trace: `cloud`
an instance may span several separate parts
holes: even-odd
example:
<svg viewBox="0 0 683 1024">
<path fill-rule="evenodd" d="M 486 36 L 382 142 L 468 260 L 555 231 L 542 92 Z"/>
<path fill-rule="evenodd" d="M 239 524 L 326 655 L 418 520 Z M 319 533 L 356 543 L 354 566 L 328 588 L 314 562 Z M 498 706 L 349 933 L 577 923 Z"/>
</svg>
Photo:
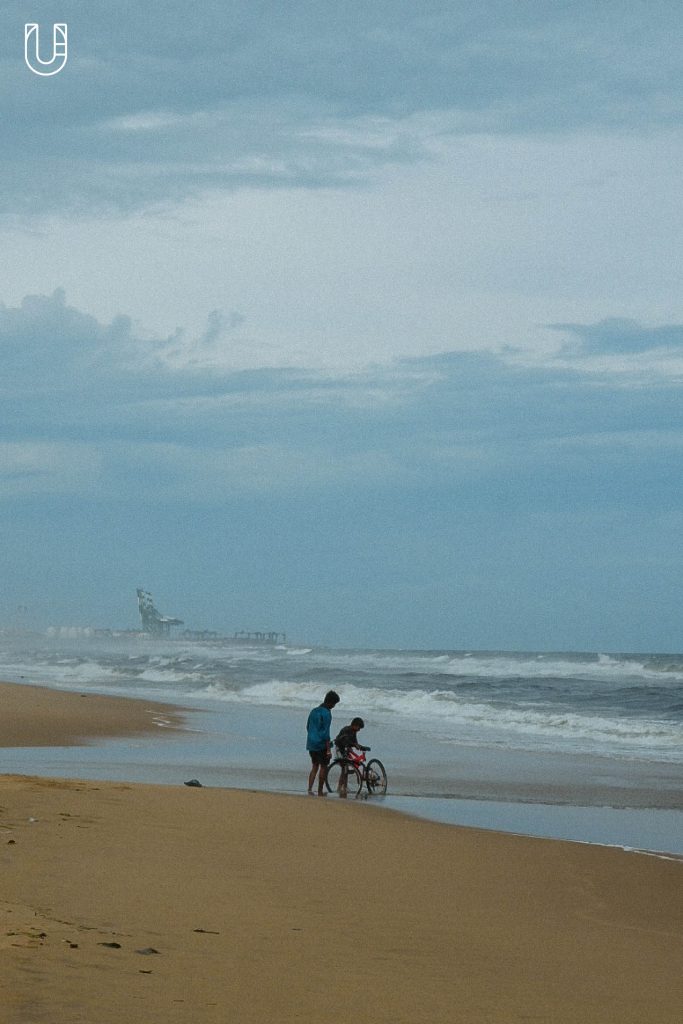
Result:
<svg viewBox="0 0 683 1024">
<path fill-rule="evenodd" d="M 54 394 L 84 389 L 98 381 L 115 379 L 122 382 L 129 378 L 132 370 L 139 372 L 155 363 L 161 347 L 159 343 L 133 337 L 131 318 L 119 315 L 109 324 L 101 324 L 93 317 L 67 305 L 64 291 L 58 288 L 51 296 L 32 295 L 25 297 L 20 306 L 13 308 L 0 305 L 0 348 L 3 364 L 3 373 L 0 390 L 6 400 L 28 394 Z"/>
<path fill-rule="evenodd" d="M 678 41 L 683 13 L 671 3 L 626 6 L 617 2 L 565 4 L 492 0 L 480 6 L 439 2 L 297 0 L 296 4 L 205 1 L 190 11 L 177 0 L 151 6 L 131 2 L 64 0 L 58 11 L 70 28 L 70 58 L 65 71 L 46 83 L 25 69 L 16 27 L 25 21 L 25 4 L 9 0 L 0 16 L 0 94 L 2 106 L 3 209 L 8 214 L 99 209 L 128 210 L 216 188 L 354 185 L 386 163 L 427 159 L 441 134 L 529 132 L 563 134 L 587 128 L 652 130 L 681 124 L 683 91 Z M 37 0 L 30 13 L 38 22 L 54 20 L 53 3 Z"/>
<path fill-rule="evenodd" d="M 546 325 L 553 330 L 569 335 L 573 339 L 563 346 L 562 354 L 586 356 L 608 354 L 635 354 L 656 351 L 680 353 L 683 348 L 683 324 L 673 324 L 649 328 L 634 320 L 617 318 L 609 318 L 594 324 L 558 323 Z"/>
<path fill-rule="evenodd" d="M 96 490 L 101 468 L 102 457 L 96 446 L 87 443 L 24 441 L 20 442 L 0 442 L 0 483 L 3 499 L 13 498 L 36 494 L 63 495 L 78 493 L 91 493 Z"/>
<path fill-rule="evenodd" d="M 129 317 L 119 316 L 107 325 L 68 305 L 62 291 L 51 295 L 27 297 L 17 308 L 0 308 L 0 356 L 11 369 L 1 384 L 5 425 L 0 471 L 4 498 L 33 494 L 70 493 L 116 501 L 142 499 L 158 502 L 222 502 L 244 493 L 361 495 L 374 492 L 439 494 L 453 508 L 586 501 L 670 501 L 683 453 L 679 385 L 664 378 L 625 386 L 617 374 L 582 372 L 580 366 L 523 366 L 507 355 L 456 353 L 370 365 L 352 374 L 282 368 L 230 371 L 220 351 L 213 365 L 209 356 L 229 340 L 239 318 L 212 313 L 206 332 L 195 340 L 184 338 L 186 359 L 177 360 L 177 340 L 138 337 Z"/>
</svg>

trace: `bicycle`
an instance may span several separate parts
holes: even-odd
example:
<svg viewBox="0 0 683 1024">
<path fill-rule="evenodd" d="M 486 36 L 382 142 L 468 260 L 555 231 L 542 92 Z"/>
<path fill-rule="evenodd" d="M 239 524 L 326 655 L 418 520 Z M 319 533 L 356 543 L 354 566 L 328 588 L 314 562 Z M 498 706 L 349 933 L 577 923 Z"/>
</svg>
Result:
<svg viewBox="0 0 683 1024">
<path fill-rule="evenodd" d="M 385 795 L 387 787 L 387 775 L 384 766 L 380 760 L 374 758 L 366 762 L 365 752 L 350 750 L 347 755 L 335 758 L 328 767 L 325 779 L 327 790 L 331 793 L 335 793 L 341 798 L 353 797 L 358 798 L 364 785 L 368 788 L 368 795 Z"/>
</svg>

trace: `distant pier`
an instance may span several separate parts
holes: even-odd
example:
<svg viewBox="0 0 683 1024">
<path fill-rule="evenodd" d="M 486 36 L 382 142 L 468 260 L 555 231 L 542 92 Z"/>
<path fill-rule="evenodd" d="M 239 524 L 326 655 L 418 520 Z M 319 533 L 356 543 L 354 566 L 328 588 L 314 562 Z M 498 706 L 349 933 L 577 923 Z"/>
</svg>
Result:
<svg viewBox="0 0 683 1024">
<path fill-rule="evenodd" d="M 286 634 L 282 632 L 240 631 L 233 633 L 233 640 L 246 641 L 279 644 L 277 643 L 286 644 Z"/>
</svg>

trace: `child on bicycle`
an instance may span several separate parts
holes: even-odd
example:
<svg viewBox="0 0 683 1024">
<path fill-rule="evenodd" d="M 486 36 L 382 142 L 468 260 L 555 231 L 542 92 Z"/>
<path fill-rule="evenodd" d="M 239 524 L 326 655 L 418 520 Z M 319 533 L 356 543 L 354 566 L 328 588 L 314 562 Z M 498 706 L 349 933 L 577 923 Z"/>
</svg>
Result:
<svg viewBox="0 0 683 1024">
<path fill-rule="evenodd" d="M 336 748 L 337 756 L 347 758 L 352 750 L 366 751 L 370 751 L 370 747 L 359 744 L 357 734 L 360 729 L 364 728 L 364 723 L 363 719 L 359 717 L 354 717 L 350 724 L 342 728 L 335 738 L 334 743 Z"/>
</svg>

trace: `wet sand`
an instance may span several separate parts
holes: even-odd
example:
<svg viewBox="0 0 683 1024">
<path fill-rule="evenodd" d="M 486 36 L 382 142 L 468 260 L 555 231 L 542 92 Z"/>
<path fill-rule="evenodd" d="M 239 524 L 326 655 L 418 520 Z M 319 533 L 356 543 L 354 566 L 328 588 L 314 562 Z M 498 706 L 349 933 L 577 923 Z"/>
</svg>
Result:
<svg viewBox="0 0 683 1024">
<path fill-rule="evenodd" d="M 58 691 L 49 688 L 2 682 L 0 686 L 0 748 L 15 747 L 74 746 L 113 736 L 133 736 L 168 729 L 182 729 L 185 720 L 191 712 L 182 712 L 176 707 L 151 701 Z"/>
<path fill-rule="evenodd" d="M 288 1022 L 355 1017 L 382 1024 L 509 1024 L 528 1020 L 558 1024 L 678 1024 L 683 1003 L 683 864 L 611 849 L 458 828 L 384 812 L 362 803 L 222 789 L 40 779 L 8 775 L 0 777 L 0 1023 L 183 1024 Z M 52 696 L 59 697 L 66 742 L 69 699 L 79 720 L 72 734 L 86 735 L 85 704 L 78 696 L 42 691 L 44 715 Z M 92 697 L 93 730 L 104 728 L 109 699 Z M 132 713 L 139 723 L 150 720 L 139 707 Z"/>
</svg>

